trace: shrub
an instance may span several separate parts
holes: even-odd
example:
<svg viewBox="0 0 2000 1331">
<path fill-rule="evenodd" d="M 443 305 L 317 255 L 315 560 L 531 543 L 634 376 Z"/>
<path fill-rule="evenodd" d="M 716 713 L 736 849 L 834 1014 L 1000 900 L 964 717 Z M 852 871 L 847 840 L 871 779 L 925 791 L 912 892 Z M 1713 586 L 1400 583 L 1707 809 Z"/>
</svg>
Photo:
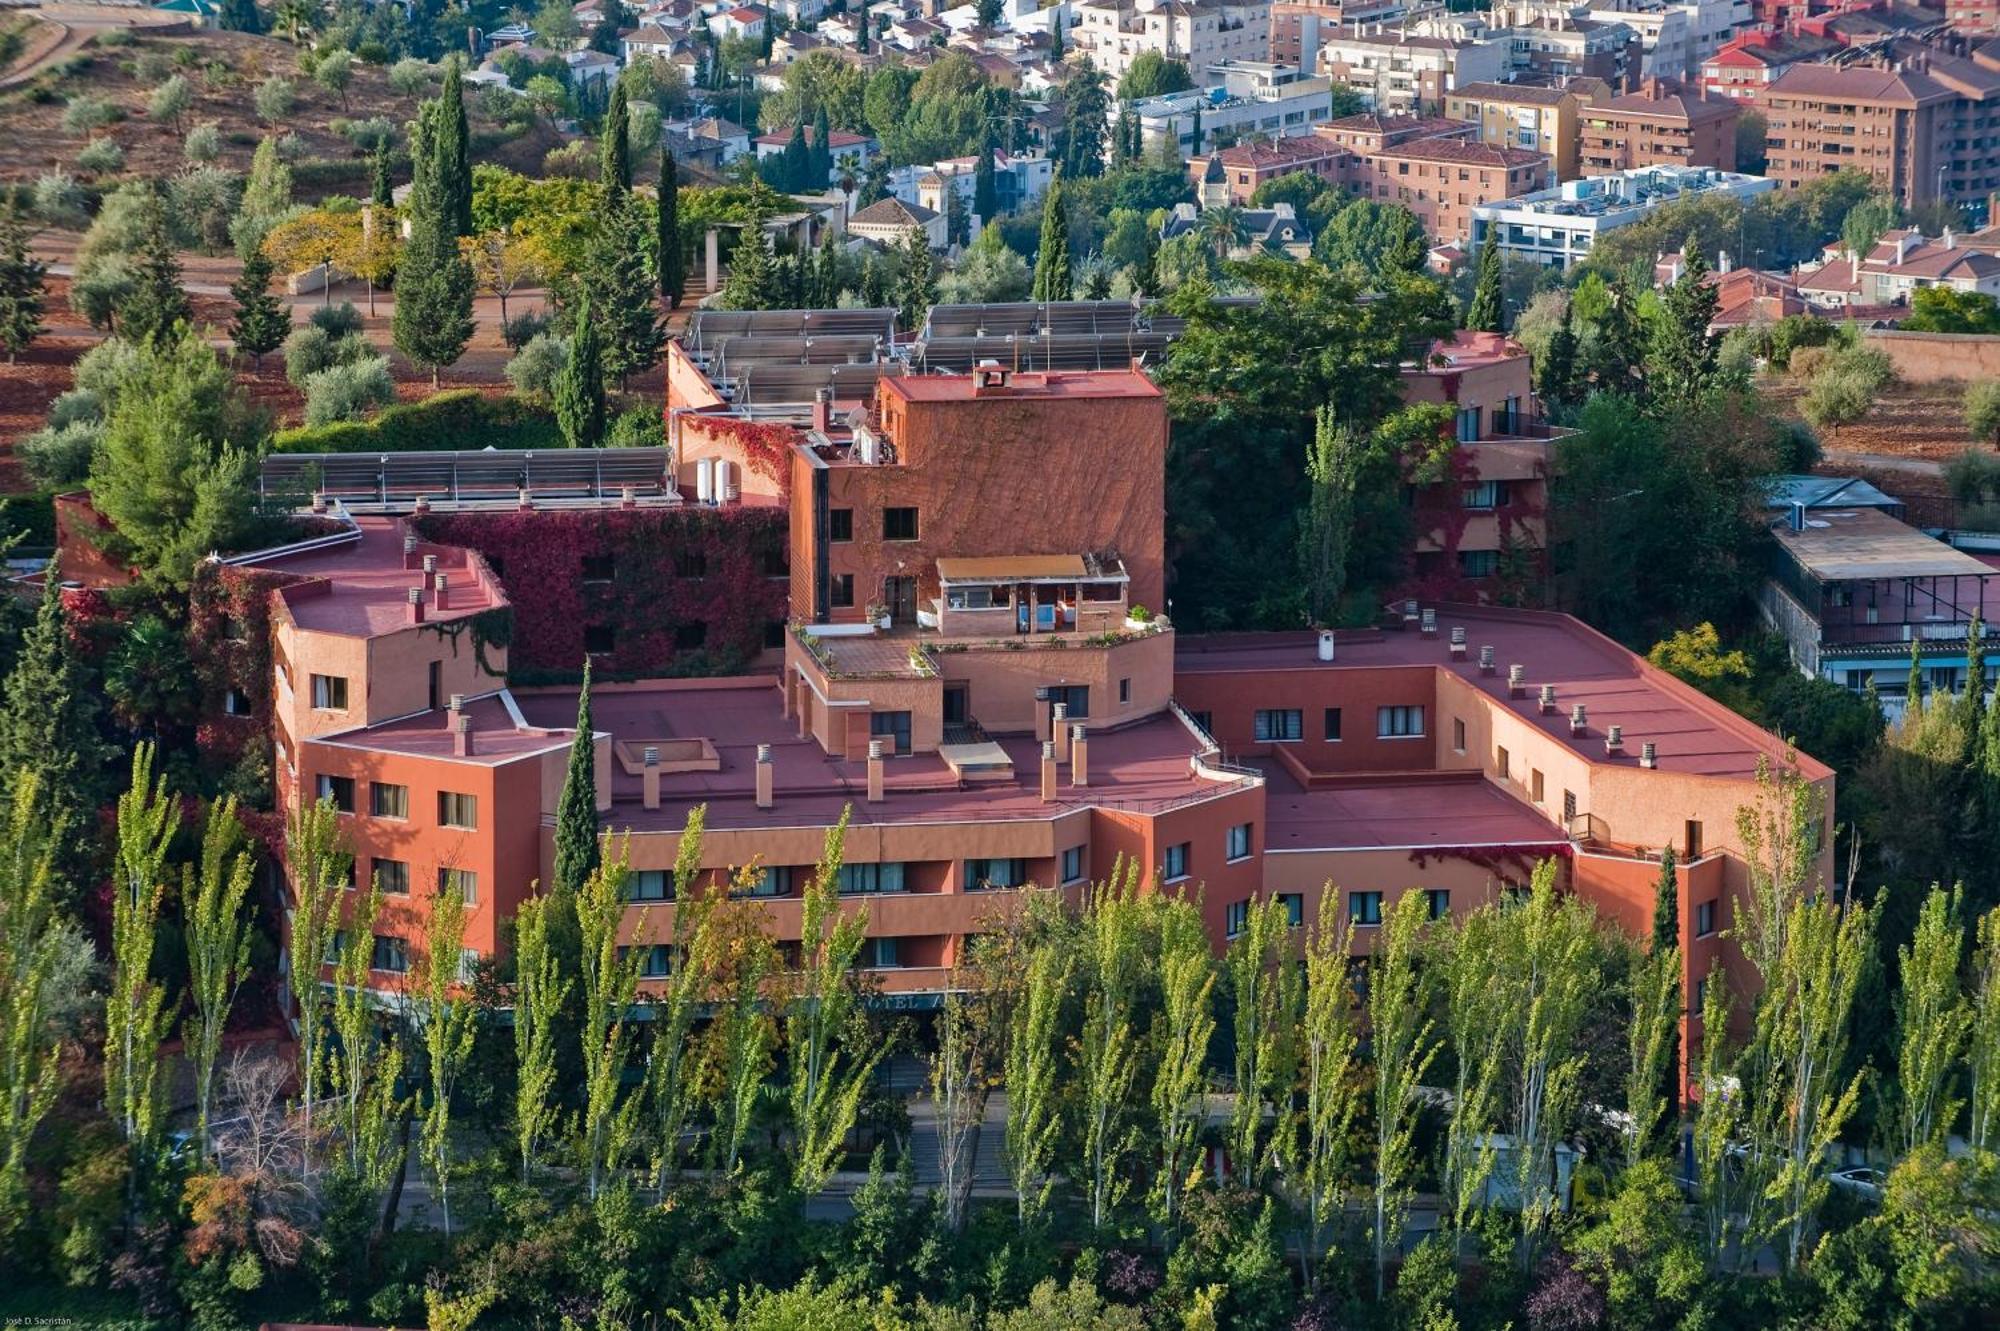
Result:
<svg viewBox="0 0 2000 1331">
<path fill-rule="evenodd" d="M 1975 439 L 2000 449 L 2000 380 L 1986 380 L 1973 384 L 1967 391 L 1964 401 L 1964 416 L 1967 430 Z"/>
<path fill-rule="evenodd" d="M 549 328 L 551 320 L 547 314 L 539 311 L 529 311 L 513 317 L 502 324 L 503 339 L 512 350 L 519 352 L 531 341 Z"/>
<path fill-rule="evenodd" d="M 203 122 L 189 131 L 184 140 L 184 154 L 190 162 L 201 164 L 213 163 L 221 154 L 222 142 L 220 127 L 214 122 Z"/>
<path fill-rule="evenodd" d="M 112 255 L 81 270 L 71 280 L 69 301 L 71 308 L 94 328 L 108 328 L 118 306 L 129 296 L 135 285 L 135 279 L 130 265 L 120 256 Z"/>
<path fill-rule="evenodd" d="M 2000 457 L 1980 451 L 1968 449 L 1945 465 L 1945 478 L 1952 497 L 1962 506 L 1985 503 L 2000 493 Z"/>
<path fill-rule="evenodd" d="M 436 74 L 435 67 L 424 61 L 412 58 L 405 58 L 395 62 L 388 70 L 387 79 L 391 89 L 401 95 L 414 97 L 426 93 Z"/>
<path fill-rule="evenodd" d="M 68 99 L 60 124 L 65 133 L 86 134 L 113 122 L 119 118 L 118 110 L 102 99 L 84 93 Z"/>
<path fill-rule="evenodd" d="M 122 48 L 130 45 L 134 39 L 132 31 L 128 28 L 105 28 L 94 35 L 94 45 L 105 48 Z"/>
<path fill-rule="evenodd" d="M 88 223 L 87 201 L 83 190 L 75 178 L 64 172 L 54 171 L 38 176 L 33 188 L 33 208 L 37 216 L 50 225 L 63 227 L 80 228 Z"/>
<path fill-rule="evenodd" d="M 58 396 L 49 408 L 48 425 L 52 428 L 61 428 L 75 423 L 101 421 L 105 413 L 106 398 L 96 390 L 78 387 L 66 391 Z"/>
<path fill-rule="evenodd" d="M 286 376 L 289 382 L 302 388 L 309 377 L 331 367 L 367 358 L 375 354 L 367 342 L 356 334 L 334 339 L 322 328 L 309 325 L 295 329 L 287 338 L 284 345 Z"/>
<path fill-rule="evenodd" d="M 91 140 L 77 155 L 76 162 L 79 169 L 96 175 L 113 174 L 122 170 L 125 156 L 124 151 L 116 141 L 108 136 Z"/>
<path fill-rule="evenodd" d="M 371 154 L 384 146 L 393 145 L 396 131 L 394 123 L 383 116 L 359 120 L 338 122 L 333 128 L 358 149 Z"/>
<path fill-rule="evenodd" d="M 113 339 L 101 343 L 87 351 L 78 359 L 73 376 L 74 387 L 65 398 L 75 394 L 89 394 L 107 407 L 138 373 L 142 363 L 141 353 L 132 344 L 121 339 Z"/>
<path fill-rule="evenodd" d="M 612 420 L 607 430 L 604 442 L 605 446 L 616 448 L 657 447 L 664 444 L 664 424 L 659 409 L 641 406 L 621 411 Z"/>
<path fill-rule="evenodd" d="M 273 75 L 258 86 L 253 98 L 255 111 L 258 118 L 267 123 L 274 124 L 287 118 L 293 111 L 296 101 L 296 84 L 282 76 Z"/>
<path fill-rule="evenodd" d="M 1800 402 L 1801 413 L 1817 429 L 1835 433 L 1840 426 L 1860 420 L 1874 403 L 1878 387 L 1871 384 L 1863 370 L 1837 365 L 1830 366 L 1815 378 Z"/>
<path fill-rule="evenodd" d="M 545 175 L 580 179 L 591 178 L 596 170 L 596 153 L 593 145 L 583 140 L 576 140 L 548 151 L 542 160 Z"/>
<path fill-rule="evenodd" d="M 308 376 L 303 386 L 306 396 L 306 421 L 308 426 L 323 426 L 334 423 L 359 420 L 371 411 L 395 401 L 395 391 L 387 360 L 379 355 L 332 366 Z"/>
<path fill-rule="evenodd" d="M 568 363 L 569 351 L 567 339 L 553 333 L 543 332 L 533 337 L 505 366 L 504 373 L 517 392 L 527 396 L 545 398 L 552 390 L 555 378 Z"/>
<path fill-rule="evenodd" d="M 142 51 L 132 61 L 132 73 L 135 80 L 143 84 L 154 85 L 162 82 L 172 75 L 174 66 L 171 57 L 163 50 L 151 49 Z"/>
<path fill-rule="evenodd" d="M 301 161 L 306 155 L 307 147 L 304 141 L 297 134 L 288 132 L 279 137 L 275 144 L 275 151 L 280 161 L 290 164 Z"/>
<path fill-rule="evenodd" d="M 24 438 L 18 446 L 20 457 L 29 474 L 39 486 L 50 488 L 76 485 L 88 476 L 96 451 L 103 437 L 104 427 L 100 421 L 75 421 L 60 427 L 52 425 Z"/>
<path fill-rule="evenodd" d="M 472 388 L 442 392 L 420 402 L 392 404 L 370 420 L 301 427 L 280 432 L 271 440 L 273 453 L 389 452 L 419 451 L 458 447 L 470 440 L 498 449 L 537 449 L 565 447 L 551 410 L 519 397 L 487 398 Z"/>
<path fill-rule="evenodd" d="M 156 123 L 172 123 L 177 125 L 181 117 L 191 108 L 193 101 L 192 87 L 184 76 L 177 74 L 155 88 L 148 102 L 148 116 Z"/>
<path fill-rule="evenodd" d="M 360 42 L 355 48 L 355 55 L 362 62 L 370 65 L 379 66 L 388 65 L 390 52 L 387 46 L 379 40 L 370 39 Z"/>
<path fill-rule="evenodd" d="M 362 316 L 352 303 L 344 301 L 337 305 L 322 305 L 314 308 L 309 317 L 310 325 L 323 331 L 334 340 L 361 333 L 363 326 Z"/>
<path fill-rule="evenodd" d="M 1808 345 L 1793 349 L 1789 354 L 1787 365 L 1791 373 L 1798 379 L 1809 381 L 1833 362 L 1838 353 L 1836 349 L 1823 345 Z"/>
</svg>

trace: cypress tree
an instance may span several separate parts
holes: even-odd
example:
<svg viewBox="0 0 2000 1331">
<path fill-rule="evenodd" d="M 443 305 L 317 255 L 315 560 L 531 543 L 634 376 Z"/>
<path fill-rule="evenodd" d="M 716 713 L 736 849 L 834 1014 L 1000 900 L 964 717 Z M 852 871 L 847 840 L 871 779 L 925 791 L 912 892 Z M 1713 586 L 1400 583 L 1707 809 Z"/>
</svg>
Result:
<svg viewBox="0 0 2000 1331">
<path fill-rule="evenodd" d="M 1059 18 L 1051 21 L 1049 28 L 1051 43 L 1051 64 L 1060 64 L 1065 56 L 1063 28 Z"/>
<path fill-rule="evenodd" d="M 620 196 L 630 190 L 633 178 L 629 140 L 629 120 L 628 99 L 624 81 L 620 79 L 613 82 L 607 107 L 600 126 L 600 180 L 609 195 Z"/>
<path fill-rule="evenodd" d="M 17 208 L 10 205 L 0 212 L 0 346 L 5 348 L 10 364 L 43 330 L 45 266 L 29 254 L 27 230 Z"/>
<path fill-rule="evenodd" d="M 84 882 L 93 856 L 98 811 L 109 792 L 102 777 L 112 753 L 99 736 L 99 695 L 72 640 L 69 613 L 61 598 L 59 571 L 51 564 L 41 604 L 22 640 L 16 663 L 5 687 L 6 714 L 0 728 L 0 766 L 10 782 L 30 772 L 37 778 L 41 815 L 61 873 L 73 891 Z"/>
<path fill-rule="evenodd" d="M 677 308 L 682 298 L 686 280 L 686 253 L 678 219 L 678 173 L 677 164 L 670 149 L 662 147 L 658 200 L 656 245 L 658 249 L 661 293 L 669 310 Z"/>
<path fill-rule="evenodd" d="M 1192 116 L 1190 156 L 1200 155 L 1202 149 L 1203 131 L 1200 105 L 1197 103 L 1193 109 Z"/>
<path fill-rule="evenodd" d="M 236 306 L 236 315 L 230 326 L 230 334 L 238 352 L 252 355 L 254 367 L 261 368 L 261 357 L 280 347 L 291 329 L 289 310 L 269 288 L 274 269 L 273 261 L 259 248 L 251 252 L 230 291 Z"/>
<path fill-rule="evenodd" d="M 822 102 L 815 117 L 811 146 L 811 182 L 809 187 L 814 193 L 828 188 L 834 166 L 834 161 L 830 138 L 832 130 L 826 104 Z"/>
<path fill-rule="evenodd" d="M 975 167 L 973 209 L 981 228 L 996 219 L 998 212 L 994 146 L 990 133 L 984 139 Z"/>
<path fill-rule="evenodd" d="M 450 109 L 456 98 L 455 65 L 448 62 L 448 79 L 454 89 L 436 102 L 428 118 L 420 115 L 413 141 L 413 160 L 418 162 L 408 206 L 411 233 L 398 268 L 392 334 L 394 345 L 410 362 L 430 369 L 434 389 L 439 383 L 441 367 L 457 362 L 472 334 L 473 273 L 458 249 L 453 220 Z"/>
<path fill-rule="evenodd" d="M 377 150 L 373 157 L 371 187 L 371 203 L 385 207 L 393 205 L 393 186 L 388 146 L 386 140 Z"/>
<path fill-rule="evenodd" d="M 904 328 L 910 330 L 920 329 L 928 312 L 937 299 L 937 284 L 933 258 L 928 240 L 922 228 L 912 228 L 908 232 L 904 248 L 904 262 L 899 292 L 900 316 Z"/>
<path fill-rule="evenodd" d="M 595 781 L 595 749 L 590 696 L 592 671 L 586 657 L 578 703 L 576 727 L 556 816 L 553 891 L 573 902 L 602 863 Z"/>
<path fill-rule="evenodd" d="M 1562 321 L 1549 340 L 1540 364 L 1536 366 L 1536 389 L 1547 404 L 1567 405 L 1573 401 L 1577 371 L 1578 340 L 1574 328 L 1572 309 L 1566 304 Z"/>
<path fill-rule="evenodd" d="M 1679 946 L 1678 887 L 1676 873 L 1676 856 L 1672 846 L 1662 848 L 1660 863 L 1661 867 L 1656 886 L 1656 898 L 1652 929 L 1652 951 L 1657 952 Z"/>
<path fill-rule="evenodd" d="M 655 252 L 658 237 L 650 233 L 643 211 L 628 193 L 614 193 L 599 218 L 578 282 L 579 294 L 588 296 L 603 338 L 603 373 L 624 385 L 630 375 L 656 364 L 666 341 L 657 306 L 658 269 Z"/>
<path fill-rule="evenodd" d="M 446 60 L 443 87 L 439 97 L 433 149 L 435 159 L 439 197 L 450 237 L 465 236 L 472 234 L 472 184 L 467 115 L 463 100 L 459 58 L 455 55 Z"/>
<path fill-rule="evenodd" d="M 1063 195 L 1062 181 L 1058 178 L 1051 185 L 1045 199 L 1031 299 L 1038 302 L 1069 301 L 1072 295 L 1069 246 L 1070 236 L 1066 204 Z"/>
<path fill-rule="evenodd" d="M 1651 388 L 1656 395 L 1671 402 L 1692 403 L 1706 390 L 1718 367 L 1720 338 L 1710 331 L 1720 303 L 1717 289 L 1705 281 L 1710 269 L 1691 238 L 1685 249 L 1688 258 L 1682 275 L 1662 293 L 1660 316 L 1653 321 L 1647 370 Z"/>
<path fill-rule="evenodd" d="M 587 295 L 576 308 L 568 358 L 556 377 L 552 389 L 554 411 L 564 439 L 571 448 L 598 447 L 602 444 L 607 416 L 601 343 Z"/>
<path fill-rule="evenodd" d="M 192 309 L 183 285 L 181 269 L 170 236 L 164 201 L 157 186 L 147 202 L 143 248 L 134 287 L 117 308 L 118 330 L 130 341 L 162 346 L 173 337 L 176 325 L 192 321 Z"/>
<path fill-rule="evenodd" d="M 1505 317 L 1501 278 L 1501 262 L 1494 231 L 1489 229 L 1479 255 L 1476 285 L 1464 319 L 1464 326 L 1469 330 L 1499 333 L 1505 332 Z"/>
<path fill-rule="evenodd" d="M 802 120 L 797 121 L 782 154 L 783 159 L 779 174 L 783 184 L 779 187 L 788 192 L 803 192 L 809 188 L 812 154 L 807 144 Z"/>
<path fill-rule="evenodd" d="M 813 279 L 813 301 L 815 308 L 831 309 L 837 307 L 840 291 L 838 257 L 833 230 L 829 228 L 823 232 Z"/>
</svg>

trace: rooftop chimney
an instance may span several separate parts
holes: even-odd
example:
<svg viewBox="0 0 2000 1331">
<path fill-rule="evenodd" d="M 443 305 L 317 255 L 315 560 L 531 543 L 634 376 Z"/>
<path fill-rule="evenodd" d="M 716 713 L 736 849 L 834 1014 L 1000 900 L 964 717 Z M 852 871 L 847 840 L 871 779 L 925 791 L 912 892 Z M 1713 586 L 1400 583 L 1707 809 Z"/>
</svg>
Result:
<svg viewBox="0 0 2000 1331">
<path fill-rule="evenodd" d="M 468 757 L 473 755 L 475 747 L 472 728 L 472 718 L 463 712 L 455 712 L 453 718 L 454 754 L 459 757 Z"/>
<path fill-rule="evenodd" d="M 1521 697 L 1525 684 L 1525 667 L 1519 664 L 1510 664 L 1508 675 L 1508 684 L 1511 697 Z"/>
<path fill-rule="evenodd" d="M 1317 658 L 1322 662 L 1333 662 L 1336 658 L 1337 645 L 1334 632 L 1330 629 L 1321 629 L 1318 634 L 1317 649 Z"/>
<path fill-rule="evenodd" d="M 527 487 L 523 486 L 517 490 L 517 511 L 533 511 L 534 505 L 531 493 Z"/>
<path fill-rule="evenodd" d="M 1465 655 L 1467 648 L 1466 629 L 1462 626 L 1455 626 L 1450 629 L 1449 644 L 1449 650 L 1452 657 L 1461 658 Z"/>
<path fill-rule="evenodd" d="M 621 487 L 620 508 L 629 510 L 637 507 L 636 487 L 628 484 Z"/>
<path fill-rule="evenodd" d="M 1054 802 L 1057 797 L 1057 777 L 1056 746 L 1053 740 L 1043 742 L 1041 755 L 1040 774 L 1041 799 L 1045 802 Z"/>
<path fill-rule="evenodd" d="M 414 568 L 416 557 L 415 552 L 419 542 L 415 534 L 411 533 L 405 533 L 402 543 L 403 557 L 403 566 L 406 570 Z"/>
<path fill-rule="evenodd" d="M 1540 686 L 1539 699 L 1539 710 L 1544 714 L 1552 714 L 1556 708 L 1556 687 L 1552 684 L 1544 684 Z"/>
<path fill-rule="evenodd" d="M 441 611 L 450 608 L 449 595 L 449 576 L 441 572 L 436 574 L 433 580 L 435 608 Z"/>
<path fill-rule="evenodd" d="M 1570 733 L 1574 736 L 1586 734 L 1588 727 L 1586 705 L 1580 702 L 1573 705 L 1571 710 L 1569 723 Z"/>
<path fill-rule="evenodd" d="M 434 575 L 438 572 L 438 556 L 434 554 L 426 554 L 421 557 L 421 567 L 424 574 L 428 577 Z"/>
<path fill-rule="evenodd" d="M 1608 755 L 1616 755 L 1622 753 L 1623 748 L 1622 731 L 1622 725 L 1614 724 L 1608 727 L 1605 736 L 1605 750 Z"/>
<path fill-rule="evenodd" d="M 408 591 L 408 622 L 414 624 L 420 624 L 424 622 L 423 591 L 421 587 L 410 587 Z"/>
<path fill-rule="evenodd" d="M 871 739 L 868 745 L 866 767 L 867 801 L 871 803 L 881 802 L 884 798 L 884 745 L 881 739 Z"/>
<path fill-rule="evenodd" d="M 831 387 L 822 387 L 815 392 L 812 416 L 812 429 L 822 434 L 827 433 L 831 427 L 833 402 L 833 393 Z"/>
<path fill-rule="evenodd" d="M 1058 761 L 1066 760 L 1067 735 L 1066 730 L 1067 708 L 1064 703 L 1054 703 L 1051 709 L 1050 740 L 1055 744 Z"/>
<path fill-rule="evenodd" d="M 413 512 L 418 515 L 429 514 L 431 505 L 429 497 L 425 495 L 417 495 L 413 502 Z"/>
<path fill-rule="evenodd" d="M 1657 756 L 1655 743 L 1651 741 L 1643 742 L 1641 747 L 1640 764 L 1642 768 L 1653 769 L 1657 767 Z"/>
<path fill-rule="evenodd" d="M 1088 786 L 1088 744 L 1086 727 L 1080 724 L 1073 724 L 1070 728 L 1070 757 L 1072 772 L 1072 785 L 1079 787 Z"/>
<path fill-rule="evenodd" d="M 463 711 L 466 703 L 466 695 L 462 693 L 452 693 L 448 699 L 448 706 L 450 711 L 455 714 Z"/>
<path fill-rule="evenodd" d="M 327 500 L 323 490 L 314 490 L 311 497 L 311 511 L 315 514 L 324 514 L 328 507 Z"/>
<path fill-rule="evenodd" d="M 1479 655 L 1479 667 L 1482 675 L 1492 675 L 1495 671 L 1495 648 L 1490 645 L 1482 645 Z"/>
<path fill-rule="evenodd" d="M 772 808 L 774 776 L 771 745 L 760 743 L 757 747 L 755 770 L 755 789 L 756 807 L 763 809 Z"/>
<path fill-rule="evenodd" d="M 660 805 L 660 760 L 658 746 L 648 745 L 642 748 L 643 807 L 649 810 L 657 810 Z"/>
<path fill-rule="evenodd" d="M 1423 636 L 1434 637 L 1437 631 L 1436 612 L 1434 608 L 1426 608 L 1421 611 L 1420 624 L 1420 631 Z"/>
</svg>

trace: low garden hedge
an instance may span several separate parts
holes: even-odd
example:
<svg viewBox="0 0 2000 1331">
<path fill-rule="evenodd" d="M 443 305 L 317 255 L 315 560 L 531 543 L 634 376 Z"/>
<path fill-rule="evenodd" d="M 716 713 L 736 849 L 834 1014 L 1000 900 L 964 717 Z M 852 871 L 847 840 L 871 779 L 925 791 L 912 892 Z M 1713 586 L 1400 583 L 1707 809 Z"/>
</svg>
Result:
<svg viewBox="0 0 2000 1331">
<path fill-rule="evenodd" d="M 271 452 L 284 453 L 404 452 L 434 450 L 473 450 L 491 447 L 504 450 L 559 449 L 566 445 L 550 409 L 515 397 L 488 397 L 471 388 L 441 392 L 420 402 L 395 404 L 366 421 L 342 422 L 284 430 L 273 436 Z"/>
</svg>

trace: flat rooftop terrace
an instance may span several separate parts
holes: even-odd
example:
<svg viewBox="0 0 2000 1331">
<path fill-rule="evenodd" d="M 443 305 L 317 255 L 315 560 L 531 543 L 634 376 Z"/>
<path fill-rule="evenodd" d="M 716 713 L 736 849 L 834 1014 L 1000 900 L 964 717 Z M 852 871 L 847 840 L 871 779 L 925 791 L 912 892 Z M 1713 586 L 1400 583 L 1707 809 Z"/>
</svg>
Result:
<svg viewBox="0 0 2000 1331">
<path fill-rule="evenodd" d="M 387 516 L 358 517 L 359 539 L 315 551 L 246 562 L 247 566 L 318 581 L 322 591 L 295 584 L 282 590 L 294 620 L 302 629 L 358 637 L 377 637 L 408 626 L 408 592 L 425 581 L 421 569 L 405 569 L 402 522 Z M 425 544 L 421 551 L 438 556 L 438 569 L 449 577 L 448 608 L 439 610 L 427 591 L 424 607 L 426 621 L 447 622 L 467 618 L 506 603 L 489 572 L 474 568 L 472 555 L 463 549 Z"/>
<path fill-rule="evenodd" d="M 323 735 L 305 742 L 378 752 L 493 766 L 557 749 L 568 749 L 574 734 L 574 706 L 567 727 L 526 724 L 516 709 L 509 706 L 511 699 L 503 693 L 468 699 L 464 713 L 472 721 L 470 755 L 458 756 L 448 709 L 435 709 L 390 720 L 370 727 Z"/>
<path fill-rule="evenodd" d="M 1176 637 L 1176 674 L 1303 672 L 1427 665 L 1446 672 L 1595 764 L 1638 767 L 1641 744 L 1653 742 L 1661 770 L 1727 778 L 1753 777 L 1760 759 L 1780 763 L 1788 750 L 1782 740 L 1654 667 L 1566 614 L 1438 604 L 1436 636 L 1423 636 L 1413 624 L 1405 631 L 1362 630 L 1338 634 L 1336 662 L 1318 661 L 1316 635 L 1306 632 Z M 1583 737 L 1569 734 L 1568 713 L 1577 702 L 1586 705 L 1589 729 Z M 1613 723 L 1623 727 L 1623 753 L 1606 755 L 1602 737 Z M 1452 658 L 1448 644 L 1452 626 L 1465 627 L 1468 648 L 1462 658 Z M 1799 770 L 1811 780 L 1829 776 L 1830 768 L 1800 753 Z M 1557 687 L 1557 709 L 1547 716 L 1539 710 L 1538 693 L 1544 683 Z M 1510 697 L 1507 673 L 1516 663 L 1525 669 L 1525 685 L 1519 698 Z M 1494 647 L 1495 673 L 1482 675 L 1478 662 L 1481 646 Z"/>
<path fill-rule="evenodd" d="M 1544 818 L 1475 773 L 1384 775 L 1307 790 L 1279 765 L 1262 760 L 1252 764 L 1266 775 L 1266 851 L 1271 852 L 1331 850 L 1562 847 L 1570 839 Z"/>
<path fill-rule="evenodd" d="M 609 827 L 643 832 L 680 829 L 690 808 L 706 802 L 708 827 L 744 828 L 831 824 L 849 804 L 855 825 L 1045 819 L 1089 806 L 1153 812 L 1236 790 L 1256 779 L 1247 774 L 1222 781 L 1196 774 L 1190 763 L 1203 743 L 1185 724 L 1168 714 L 1090 732 L 1089 787 L 1073 787 L 1068 766 L 1061 769 L 1056 801 L 1040 798 L 1040 745 L 1023 735 L 995 739 L 1013 765 L 1011 777 L 967 784 L 935 753 L 895 757 L 884 762 L 885 801 L 866 803 L 866 764 L 828 756 L 812 738 L 799 739 L 794 722 L 782 715 L 775 678 L 598 686 L 592 693 L 593 724 L 621 746 L 707 738 L 716 750 L 716 770 L 662 772 L 660 809 L 644 809 L 642 779 L 614 759 Z M 556 728 L 575 720 L 576 691 L 565 687 L 514 695 L 529 725 Z M 760 743 L 772 746 L 774 800 L 768 811 L 755 805 L 755 763 Z"/>
</svg>

